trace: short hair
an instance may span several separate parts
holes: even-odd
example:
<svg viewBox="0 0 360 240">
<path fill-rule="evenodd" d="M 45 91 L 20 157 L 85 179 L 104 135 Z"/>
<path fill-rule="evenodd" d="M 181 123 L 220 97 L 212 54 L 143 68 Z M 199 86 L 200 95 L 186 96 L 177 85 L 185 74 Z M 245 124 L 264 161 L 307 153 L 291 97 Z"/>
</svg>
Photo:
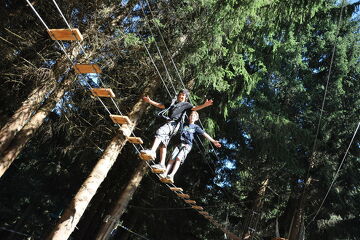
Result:
<svg viewBox="0 0 360 240">
<path fill-rule="evenodd" d="M 197 111 L 191 111 L 190 115 L 191 114 L 196 114 L 194 115 L 198 118 L 196 119 L 199 120 L 199 115 Z"/>
<path fill-rule="evenodd" d="M 185 94 L 187 99 L 189 99 L 190 93 L 187 89 L 181 89 L 178 94 L 183 93 Z"/>
</svg>

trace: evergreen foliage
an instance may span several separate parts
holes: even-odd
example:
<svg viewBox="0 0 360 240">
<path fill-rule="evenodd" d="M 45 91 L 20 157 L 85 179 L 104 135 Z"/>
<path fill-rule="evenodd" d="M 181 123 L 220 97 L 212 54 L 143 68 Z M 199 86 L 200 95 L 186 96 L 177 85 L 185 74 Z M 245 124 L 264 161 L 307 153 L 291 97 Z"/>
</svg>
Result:
<svg viewBox="0 0 360 240">
<path fill-rule="evenodd" d="M 204 143 L 198 142 L 175 177 L 175 182 L 219 221 L 240 237 L 255 228 L 253 239 L 270 239 L 275 236 L 275 220 L 279 218 L 280 234 L 287 237 L 292 217 L 296 211 L 308 173 L 313 177 L 305 207 L 306 239 L 357 239 L 359 234 L 360 156 L 360 132 L 356 137 L 338 177 L 316 219 L 311 221 L 328 189 L 359 121 L 360 112 L 359 19 L 359 2 L 345 2 L 340 25 L 341 2 L 320 0 L 308 1 L 276 1 L 270 0 L 248 1 L 179 0 L 163 1 L 72 1 L 62 0 L 57 2 L 71 25 L 80 29 L 86 39 L 82 43 L 87 55 L 80 53 L 75 60 L 85 63 L 91 59 L 102 67 L 101 81 L 95 76 L 80 76 L 48 116 L 44 123 L 0 181 L 0 239 L 44 239 L 52 229 L 62 212 L 87 176 L 118 129 L 111 121 L 106 110 L 89 92 L 87 82 L 93 87 L 105 86 L 113 89 L 121 112 L 127 114 L 152 79 L 160 80 L 143 44 L 147 46 L 164 79 L 170 83 L 156 48 L 157 43 L 167 64 L 176 89 L 183 88 L 156 27 L 159 27 L 184 82 L 191 90 L 193 104 L 201 104 L 206 98 L 214 99 L 214 105 L 199 112 L 207 132 L 222 142 L 223 148 L 214 150 Z M 24 1 L 8 0 L 0 4 L 0 126 L 4 126 L 36 86 L 57 86 L 67 75 L 72 63 L 57 66 L 65 56 L 49 37 L 41 23 Z M 147 173 L 119 223 L 150 239 L 223 239 L 223 233 L 193 210 L 158 181 L 154 174 Z M 132 145 L 128 144 L 125 148 L 95 196 L 71 238 L 76 239 L 92 239 L 140 161 Z M 66 28 L 52 2 L 40 0 L 32 2 L 50 28 Z M 158 123 L 154 118 L 154 109 L 150 109 L 134 131 L 149 147 Z M 110 239 L 139 239 L 119 226 Z M 170 99 L 163 85 L 153 98 L 162 102 Z M 329 82 L 318 135 L 317 128 L 327 79 Z M 111 113 L 118 111 L 109 99 L 104 99 Z M 78 44 L 65 42 L 66 50 L 71 53 Z M 269 183 L 263 196 L 260 190 L 267 179 Z M 45 104 L 52 94 L 50 89 L 41 104 Z M 309 173 L 309 165 L 313 158 L 315 164 Z M 334 45 L 336 54 L 331 60 Z"/>
</svg>

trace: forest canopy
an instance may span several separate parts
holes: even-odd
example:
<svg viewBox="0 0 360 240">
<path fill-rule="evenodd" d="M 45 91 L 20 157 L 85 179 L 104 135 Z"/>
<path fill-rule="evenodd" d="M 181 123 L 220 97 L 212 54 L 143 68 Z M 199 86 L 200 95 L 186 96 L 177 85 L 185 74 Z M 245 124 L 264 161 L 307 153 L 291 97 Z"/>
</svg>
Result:
<svg viewBox="0 0 360 240">
<path fill-rule="evenodd" d="M 282 237 L 290 240 L 307 239 L 358 239 L 360 219 L 360 129 L 360 68 L 359 1 L 312 0 L 200 1 L 193 0 L 51 1 L 37 0 L 31 1 L 5 0 L 0 5 L 0 239 L 115 239 L 195 240 L 200 239 L 257 239 L 270 240 Z M 145 95 L 161 103 L 168 103 L 183 87 L 190 90 L 190 101 L 195 107 L 212 98 L 214 104 L 199 111 L 201 127 L 223 146 L 215 149 L 203 136 L 197 137 L 193 148 L 175 176 L 175 185 L 205 210 L 195 210 L 192 203 L 186 202 L 159 179 L 139 156 L 139 150 L 150 147 L 156 130 L 160 125 L 156 109 L 142 100 Z M 77 28 L 83 41 L 54 41 L 46 29 L 64 29 Z M 75 64 L 96 64 L 99 68 L 96 73 L 79 74 Z M 96 97 L 91 89 L 110 88 L 115 97 Z M 110 114 L 127 116 L 131 124 L 117 124 L 110 118 Z M 129 143 L 128 132 L 144 141 L 140 146 Z M 175 146 L 169 145 L 168 156 Z"/>
</svg>

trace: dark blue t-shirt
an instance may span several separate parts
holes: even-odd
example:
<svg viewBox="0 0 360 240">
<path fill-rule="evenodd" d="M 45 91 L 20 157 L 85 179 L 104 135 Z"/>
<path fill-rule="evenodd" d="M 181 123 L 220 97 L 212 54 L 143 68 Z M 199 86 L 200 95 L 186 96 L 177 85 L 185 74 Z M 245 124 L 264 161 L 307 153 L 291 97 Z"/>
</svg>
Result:
<svg viewBox="0 0 360 240">
<path fill-rule="evenodd" d="M 187 144 L 192 145 L 192 143 L 194 139 L 195 133 L 203 135 L 204 134 L 204 130 L 199 127 L 198 125 L 194 124 L 187 124 L 186 126 L 185 124 L 181 133 L 181 137 L 180 138 L 182 143 L 186 143 Z"/>
<path fill-rule="evenodd" d="M 167 114 L 170 119 L 175 121 L 180 120 L 181 117 L 184 112 L 190 111 L 193 107 L 193 105 L 188 102 L 176 102 L 175 104 L 170 107 L 171 103 L 165 104 L 165 108 L 171 107 L 169 109 L 169 110 Z"/>
</svg>

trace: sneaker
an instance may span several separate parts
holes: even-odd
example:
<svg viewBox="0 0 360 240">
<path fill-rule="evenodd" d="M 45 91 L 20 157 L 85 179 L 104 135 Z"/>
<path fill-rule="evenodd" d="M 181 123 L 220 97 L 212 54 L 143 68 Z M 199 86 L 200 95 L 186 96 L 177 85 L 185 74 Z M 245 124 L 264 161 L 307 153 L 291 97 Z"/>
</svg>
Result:
<svg viewBox="0 0 360 240">
<path fill-rule="evenodd" d="M 168 176 L 164 173 L 160 174 L 159 173 L 160 178 L 166 178 Z"/>
<path fill-rule="evenodd" d="M 172 183 L 174 183 L 174 180 L 173 176 L 169 175 L 167 175 L 166 178 Z"/>
<path fill-rule="evenodd" d="M 159 164 L 150 165 L 152 166 L 150 167 L 157 169 L 166 170 L 166 169 L 165 165 L 163 165 L 159 163 Z"/>
<path fill-rule="evenodd" d="M 145 150 L 141 150 L 140 153 L 140 154 L 148 156 L 152 159 L 155 160 L 156 158 L 156 152 L 152 151 L 149 149 Z"/>
</svg>

